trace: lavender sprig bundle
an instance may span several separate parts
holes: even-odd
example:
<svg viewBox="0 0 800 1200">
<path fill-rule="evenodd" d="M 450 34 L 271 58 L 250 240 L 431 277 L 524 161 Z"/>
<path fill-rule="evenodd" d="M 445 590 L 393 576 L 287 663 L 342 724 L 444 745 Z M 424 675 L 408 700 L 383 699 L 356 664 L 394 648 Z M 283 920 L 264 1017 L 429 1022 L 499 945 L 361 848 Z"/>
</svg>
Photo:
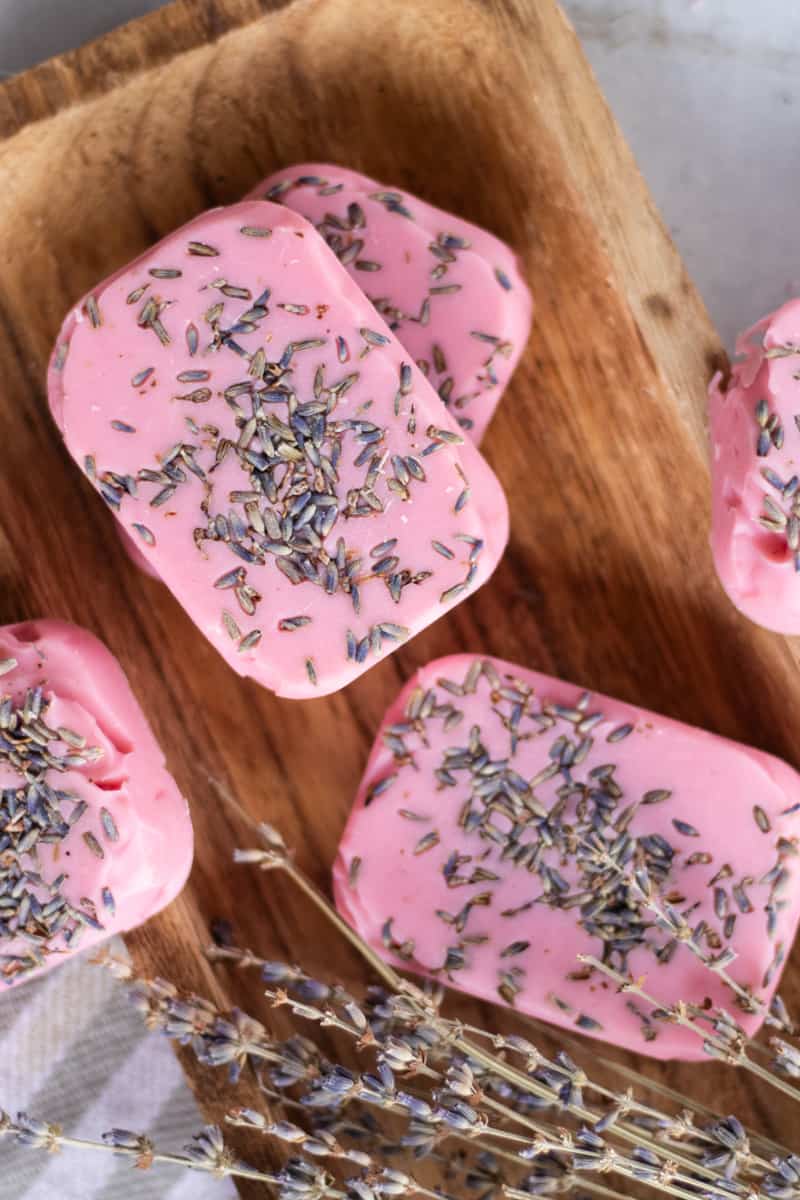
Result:
<svg viewBox="0 0 800 1200">
<path fill-rule="evenodd" d="M 354 934 L 296 865 L 277 832 L 262 825 L 266 848 L 236 853 L 239 861 L 285 872 L 364 956 L 380 981 L 357 1000 L 340 985 L 318 981 L 296 966 L 264 960 L 248 950 L 226 945 L 209 948 L 210 959 L 260 973 L 269 1006 L 287 1010 L 302 1029 L 280 1038 L 261 1019 L 238 1010 L 225 1014 L 201 997 L 183 994 L 168 981 L 134 979 L 131 968 L 106 953 L 100 958 L 119 976 L 130 981 L 132 998 L 148 1025 L 189 1048 L 208 1069 L 225 1067 L 234 1086 L 244 1071 L 255 1073 L 263 1106 L 230 1109 L 226 1123 L 264 1136 L 286 1151 L 284 1164 L 268 1171 L 240 1161 L 215 1125 L 202 1130 L 182 1153 L 162 1152 L 140 1133 L 114 1129 L 94 1143 L 68 1137 L 58 1128 L 22 1114 L 0 1117 L 0 1132 L 30 1146 L 51 1150 L 69 1147 L 124 1154 L 142 1169 L 167 1161 L 220 1176 L 252 1181 L 283 1200 L 379 1200 L 383 1197 L 453 1197 L 468 1189 L 483 1197 L 502 1194 L 514 1200 L 575 1190 L 612 1199 L 627 1193 L 632 1181 L 650 1190 L 691 1200 L 727 1200 L 731 1197 L 800 1200 L 800 1154 L 748 1130 L 735 1116 L 719 1116 L 622 1068 L 635 1085 L 619 1091 L 587 1072 L 564 1048 L 549 1056 L 527 1037 L 491 1033 L 441 1015 L 438 992 L 405 981 Z M 730 1012 L 686 1005 L 662 1007 L 641 982 L 620 975 L 603 963 L 592 962 L 620 988 L 652 1006 L 651 1019 L 678 1021 L 701 1037 L 710 1055 L 761 1077 L 796 1099 L 800 1093 L 787 1079 L 800 1074 L 792 1021 L 779 1000 L 767 1016 L 779 1033 L 770 1062 L 767 1048 L 746 1038 Z M 688 953 L 699 954 L 692 933 L 643 877 L 631 881 Z M 313 1032 L 329 1027 L 348 1038 L 357 1054 L 352 1064 L 329 1059 Z M 449 1192 L 427 1186 L 426 1158 L 443 1163 Z M 726 966 L 701 957 L 708 969 L 724 976 Z"/>
</svg>

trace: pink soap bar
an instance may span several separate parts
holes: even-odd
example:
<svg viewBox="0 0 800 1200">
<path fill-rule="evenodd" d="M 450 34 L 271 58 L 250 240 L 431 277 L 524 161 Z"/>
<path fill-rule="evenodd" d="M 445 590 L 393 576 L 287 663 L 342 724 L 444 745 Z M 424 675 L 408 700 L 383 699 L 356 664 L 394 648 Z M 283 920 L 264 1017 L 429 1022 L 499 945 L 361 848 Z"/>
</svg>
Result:
<svg viewBox="0 0 800 1200">
<path fill-rule="evenodd" d="M 336 902 L 345 919 L 387 960 L 491 1001 L 513 1004 L 519 1011 L 660 1058 L 702 1059 L 702 1044 L 691 1032 L 652 1018 L 652 1006 L 617 993 L 616 984 L 578 961 L 578 954 L 590 954 L 620 972 L 646 977 L 646 987 L 661 1003 L 717 1001 L 735 1014 L 750 1034 L 762 1023 L 758 1014 L 744 1015 L 723 982 L 663 929 L 630 882 L 632 870 L 645 867 L 664 904 L 685 915 L 706 955 L 734 948 L 733 978 L 767 1001 L 772 996 L 800 916 L 796 858 L 800 826 L 800 776 L 784 763 L 764 753 L 508 663 L 461 654 L 429 663 L 406 686 L 385 716 L 339 849 L 333 873 Z"/>
<path fill-rule="evenodd" d="M 86 631 L 60 621 L 44 620 L 0 628 L 0 981 L 12 985 L 59 964 L 67 956 L 115 933 L 133 928 L 167 905 L 182 888 L 192 863 L 193 837 L 187 806 L 164 764 L 163 754 L 119 664 L 103 644 Z"/>
<path fill-rule="evenodd" d="M 718 575 L 732 602 L 750 619 L 768 628 L 786 634 L 800 634 L 800 300 L 792 300 L 739 337 L 729 388 L 723 390 L 719 375 L 712 382 L 709 395 L 712 450 L 712 547 Z"/>
<path fill-rule="evenodd" d="M 311 221 L 429 379 L 460 425 L 479 443 L 530 335 L 532 298 L 521 276 L 514 253 L 505 243 L 485 230 L 406 193 L 389 188 L 357 172 L 328 164 L 300 164 L 273 174 L 255 188 L 250 197 L 279 201 Z"/>
<path fill-rule="evenodd" d="M 501 487 L 486 462 L 441 404 L 432 388 L 309 223 L 282 206 L 249 201 L 199 216 L 101 285 L 68 315 L 54 353 L 49 378 L 50 405 L 68 447 L 148 561 L 232 667 L 284 696 L 303 697 L 336 691 L 479 587 L 495 568 L 507 540 L 507 507 Z"/>
</svg>

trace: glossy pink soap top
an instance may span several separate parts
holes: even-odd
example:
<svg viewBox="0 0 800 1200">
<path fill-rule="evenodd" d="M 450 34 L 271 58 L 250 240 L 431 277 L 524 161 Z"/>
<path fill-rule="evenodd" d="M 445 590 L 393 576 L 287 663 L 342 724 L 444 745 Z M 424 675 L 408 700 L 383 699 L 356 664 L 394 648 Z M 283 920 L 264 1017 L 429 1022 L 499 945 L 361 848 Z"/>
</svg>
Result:
<svg viewBox="0 0 800 1200">
<path fill-rule="evenodd" d="M 0 629 L 0 898 L 14 900 L 0 909 L 0 980 L 13 985 L 120 931 L 134 928 L 169 903 L 180 891 L 191 867 L 193 840 L 188 808 L 165 767 L 162 753 L 117 661 L 103 644 L 86 631 L 60 621 L 42 620 Z"/>
<path fill-rule="evenodd" d="M 737 354 L 728 388 L 724 392 L 718 376 L 710 387 L 710 418 L 712 449 L 712 547 L 718 575 L 731 600 L 750 620 L 784 634 L 800 634 L 800 372 L 800 300 L 792 300 L 742 335 L 737 342 Z"/>
<path fill-rule="evenodd" d="M 662 910 L 684 915 L 707 957 L 732 948 L 737 956 L 729 970 L 735 981 L 769 1002 L 800 917 L 796 856 L 800 826 L 800 775 L 770 755 L 511 664 L 462 654 L 430 663 L 409 682 L 385 716 L 333 867 L 336 902 L 348 922 L 388 960 L 491 1001 L 514 1004 L 519 1011 L 660 1058 L 703 1059 L 702 1041 L 690 1032 L 652 1017 L 652 1005 L 617 994 L 616 984 L 577 959 L 590 954 L 623 974 L 645 977 L 647 990 L 661 1003 L 713 1001 L 728 1008 L 751 1034 L 762 1016 L 740 1012 L 729 989 L 665 928 L 631 882 L 631 873 L 644 867 Z"/>
<path fill-rule="evenodd" d="M 527 342 L 531 327 L 532 301 L 512 249 L 488 231 L 395 188 L 387 187 L 359 173 L 338 166 L 309 163 L 274 173 L 254 189 L 250 197 L 277 200 L 310 220 L 425 374 L 460 424 L 479 443 Z"/>
<path fill-rule="evenodd" d="M 249 202 L 203 214 L 97 288 L 68 315 L 54 352 L 49 378 L 50 405 L 66 444 L 151 566 L 233 668 L 285 696 L 307 697 L 337 690 L 479 587 L 493 571 L 507 540 L 507 506 L 497 478 L 329 249 L 302 217 L 276 204 Z"/>
</svg>

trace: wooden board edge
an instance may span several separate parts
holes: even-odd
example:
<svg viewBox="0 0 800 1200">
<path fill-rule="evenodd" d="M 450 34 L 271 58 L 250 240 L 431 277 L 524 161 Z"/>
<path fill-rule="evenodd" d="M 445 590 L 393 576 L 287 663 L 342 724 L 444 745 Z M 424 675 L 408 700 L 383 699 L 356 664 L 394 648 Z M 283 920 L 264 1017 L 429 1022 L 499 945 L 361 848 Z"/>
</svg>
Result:
<svg viewBox="0 0 800 1200">
<path fill-rule="evenodd" d="M 110 91 L 135 74 L 168 61 L 181 53 L 217 39 L 231 30 L 256 20 L 261 16 L 285 5 L 290 0 L 173 0 L 169 4 L 131 21 L 75 49 L 53 57 L 0 83 L 0 140 L 9 137 L 30 123 L 53 115 L 65 107 Z"/>
<path fill-rule="evenodd" d="M 614 283 L 625 294 L 645 345 L 650 347 L 654 371 L 661 371 L 672 391 L 702 459 L 707 460 L 706 386 L 716 370 L 727 370 L 727 355 L 702 298 L 693 284 L 632 151 L 594 73 L 576 31 L 561 6 L 538 3 L 534 0 L 506 0 L 496 8 L 506 18 L 507 36 L 516 47 L 538 103 L 570 169 L 576 189 L 589 210 L 615 271 Z M 525 38 L 547 46 L 559 86 L 557 96 L 542 94 L 525 53 Z M 679 338 L 683 354 L 676 355 L 673 348 Z M 576 156 L 572 148 L 579 143 L 582 153 Z"/>
</svg>

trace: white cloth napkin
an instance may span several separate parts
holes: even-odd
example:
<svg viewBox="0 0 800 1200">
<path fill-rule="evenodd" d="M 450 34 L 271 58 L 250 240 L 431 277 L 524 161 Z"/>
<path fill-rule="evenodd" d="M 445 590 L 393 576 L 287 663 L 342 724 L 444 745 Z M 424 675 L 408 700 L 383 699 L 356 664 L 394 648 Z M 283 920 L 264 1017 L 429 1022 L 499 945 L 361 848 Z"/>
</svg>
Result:
<svg viewBox="0 0 800 1200">
<path fill-rule="evenodd" d="M 40 979 L 0 994 L 0 1107 L 14 1114 L 23 1109 L 33 1116 L 61 1124 L 67 1134 L 98 1139 L 102 1131 L 117 1125 L 150 1135 L 162 1149 L 179 1150 L 204 1123 L 168 1041 L 160 1034 L 146 1032 L 140 1015 L 129 1005 L 125 985 L 79 956 Z M 0 1200 L 232 1200 L 237 1195 L 230 1181 L 218 1181 L 203 1173 L 157 1165 L 146 1171 L 134 1169 L 129 1159 L 102 1153 L 66 1150 L 53 1155 L 15 1145 L 9 1137 L 0 1138 Z"/>
</svg>

